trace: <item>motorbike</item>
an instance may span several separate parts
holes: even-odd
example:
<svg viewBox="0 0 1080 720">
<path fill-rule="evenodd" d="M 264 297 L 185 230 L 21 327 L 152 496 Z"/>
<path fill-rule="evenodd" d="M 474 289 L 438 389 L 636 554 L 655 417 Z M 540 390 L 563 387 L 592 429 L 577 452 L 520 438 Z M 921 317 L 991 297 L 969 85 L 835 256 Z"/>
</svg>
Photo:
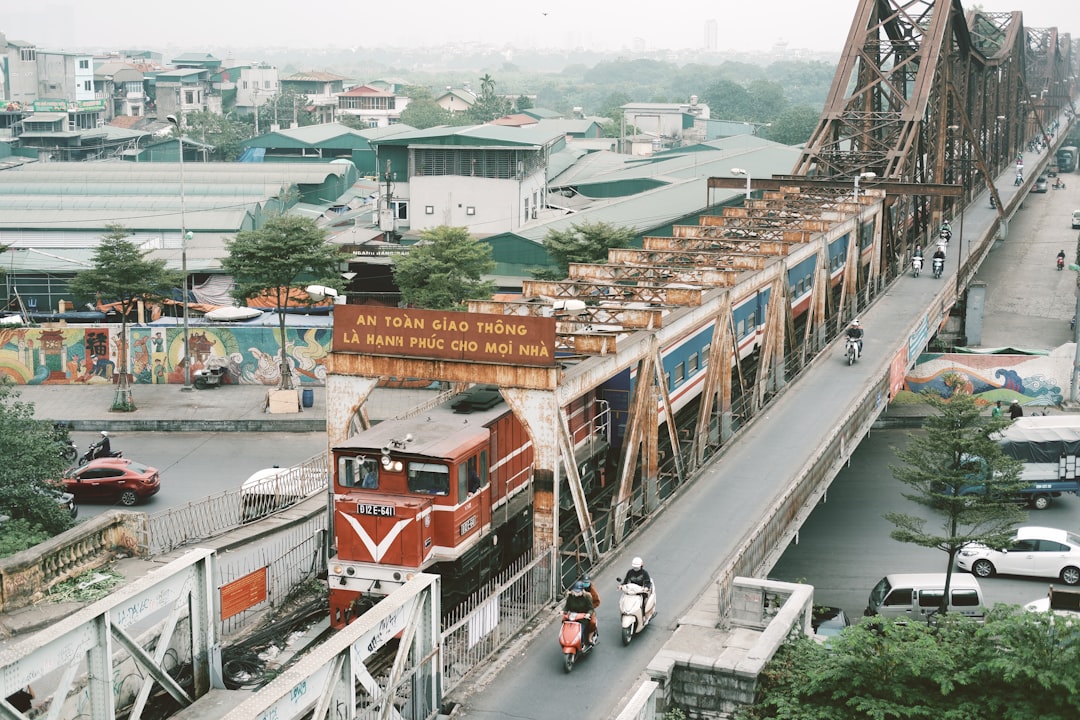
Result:
<svg viewBox="0 0 1080 720">
<path fill-rule="evenodd" d="M 595 647 L 595 643 L 590 641 L 586 636 L 586 630 L 590 623 L 592 613 L 582 612 L 564 611 L 562 625 L 559 636 L 559 641 L 563 654 L 564 671 L 568 673 L 572 670 L 578 657 L 586 655 Z"/>
<path fill-rule="evenodd" d="M 618 585 L 621 594 L 619 604 L 621 619 L 621 633 L 623 646 L 629 645 L 633 637 L 645 629 L 655 614 L 656 610 L 656 597 L 655 586 L 650 590 L 634 583 L 627 583 Z M 641 601 L 644 595 L 644 603 Z"/>
<path fill-rule="evenodd" d="M 990 204 L 991 209 L 996 209 L 997 205 L 993 195 L 991 195 L 989 200 Z"/>
<path fill-rule="evenodd" d="M 939 279 L 943 273 L 944 265 L 944 260 L 940 258 L 933 258 L 933 274 L 935 279 Z"/>
<path fill-rule="evenodd" d="M 912 268 L 913 276 L 917 278 L 920 275 L 923 263 L 923 256 L 914 256 L 912 259 Z"/>
<path fill-rule="evenodd" d="M 951 239 L 951 230 L 947 228 L 942 228 L 939 233 L 939 244 L 947 244 Z"/>
<path fill-rule="evenodd" d="M 849 336 L 846 340 L 845 353 L 848 365 L 851 365 L 859 359 L 860 355 L 860 350 L 858 340 Z"/>
<path fill-rule="evenodd" d="M 194 372 L 193 383 L 195 388 L 200 389 L 206 389 L 210 387 L 217 387 L 221 385 L 227 373 L 227 368 L 219 366 L 213 366 L 199 369 Z"/>
<path fill-rule="evenodd" d="M 1056 266 L 1058 271 L 1063 271 L 1065 264 L 1064 257 L 1059 256 L 1056 260 Z"/>
<path fill-rule="evenodd" d="M 1015 186 L 1019 186 L 1023 184 L 1023 177 L 1021 174 L 1017 174 L 1014 183 Z"/>
<path fill-rule="evenodd" d="M 90 445 L 85 453 L 79 460 L 79 466 L 85 465 L 92 460 L 104 457 L 118 458 L 122 457 L 122 452 L 118 450 L 112 450 L 107 455 L 102 453 L 101 440 Z"/>
<path fill-rule="evenodd" d="M 53 424 L 53 435 L 54 439 L 58 445 L 58 454 L 60 458 L 69 463 L 74 463 L 78 457 L 78 450 L 76 444 L 70 438 L 68 424 L 59 422 Z"/>
</svg>

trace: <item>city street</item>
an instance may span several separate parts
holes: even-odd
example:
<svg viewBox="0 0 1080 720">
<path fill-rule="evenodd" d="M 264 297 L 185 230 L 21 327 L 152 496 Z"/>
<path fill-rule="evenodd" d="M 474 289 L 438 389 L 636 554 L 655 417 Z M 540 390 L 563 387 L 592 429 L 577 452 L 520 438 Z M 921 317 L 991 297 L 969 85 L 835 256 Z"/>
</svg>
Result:
<svg viewBox="0 0 1080 720">
<path fill-rule="evenodd" d="M 947 556 L 943 552 L 894 541 L 889 535 L 893 526 L 882 517 L 884 513 L 894 511 L 925 515 L 933 521 L 933 516 L 920 506 L 902 497 L 907 488 L 893 477 L 889 466 L 899 464 L 892 448 L 905 445 L 911 431 L 890 430 L 872 432 L 857 449 L 850 464 L 835 479 L 824 501 L 814 511 L 798 535 L 798 543 L 790 546 L 769 575 L 774 579 L 806 582 L 815 586 L 815 604 L 840 606 L 855 620 L 862 616 L 870 590 L 884 574 L 896 572 L 945 572 Z M 1045 595 L 1051 579 L 1007 577 L 995 577 L 980 581 L 987 601 L 993 603 L 1023 604 Z M 1044 511 L 1029 511 L 1027 524 L 1074 530 L 1080 527 L 1080 497 L 1067 495 L 1057 499 Z"/>
<path fill-rule="evenodd" d="M 244 433 L 222 432 L 212 433 L 110 432 L 111 449 L 123 451 L 123 456 L 159 469 L 161 477 L 161 491 L 146 504 L 136 505 L 133 509 L 151 513 L 186 504 L 227 489 L 237 488 L 255 471 L 276 465 L 286 467 L 297 464 L 326 450 L 326 433 Z M 94 516 L 119 505 L 80 503 L 79 519 Z M 76 432 L 71 434 L 82 455 L 89 443 L 98 440 L 98 433 Z"/>
</svg>

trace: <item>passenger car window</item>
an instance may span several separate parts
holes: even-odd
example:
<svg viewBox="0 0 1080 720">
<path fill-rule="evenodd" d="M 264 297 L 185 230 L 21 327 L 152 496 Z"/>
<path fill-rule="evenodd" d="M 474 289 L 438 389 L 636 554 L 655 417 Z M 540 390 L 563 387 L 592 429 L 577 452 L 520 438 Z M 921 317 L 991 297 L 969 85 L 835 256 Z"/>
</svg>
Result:
<svg viewBox="0 0 1080 720">
<path fill-rule="evenodd" d="M 919 595 L 919 606 L 922 608 L 936 608 L 940 607 L 944 592 L 936 590 L 928 590 L 926 591 L 922 591 Z"/>
<path fill-rule="evenodd" d="M 1038 550 L 1041 552 L 1067 552 L 1071 549 L 1066 545 L 1055 541 L 1045 540 L 1038 540 Z"/>
<path fill-rule="evenodd" d="M 883 605 L 910 605 L 912 601 L 912 588 L 898 588 L 891 591 L 885 599 Z"/>
<path fill-rule="evenodd" d="M 1033 552 L 1037 550 L 1037 540 L 1024 539 L 1026 540 L 1018 540 L 1013 543 L 1010 549 L 1013 552 Z"/>
<path fill-rule="evenodd" d="M 952 605 L 955 607 L 977 607 L 979 604 L 978 594 L 975 590 L 961 589 L 952 591 Z"/>
</svg>

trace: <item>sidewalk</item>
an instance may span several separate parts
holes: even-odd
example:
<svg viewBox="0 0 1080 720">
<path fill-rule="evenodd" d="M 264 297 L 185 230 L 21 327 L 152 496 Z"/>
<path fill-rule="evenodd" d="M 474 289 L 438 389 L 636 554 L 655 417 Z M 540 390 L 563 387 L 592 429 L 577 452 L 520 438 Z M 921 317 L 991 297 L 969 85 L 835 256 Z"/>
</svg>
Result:
<svg viewBox="0 0 1080 720">
<path fill-rule="evenodd" d="M 16 387 L 20 400 L 34 403 L 36 418 L 70 423 L 73 430 L 81 431 L 262 432 L 324 432 L 326 428 L 325 387 L 312 387 L 313 403 L 298 413 L 274 414 L 263 411 L 269 387 L 254 385 L 231 385 L 213 389 L 183 391 L 179 385 L 136 385 L 132 387 L 132 398 L 137 409 L 132 412 L 111 412 L 116 386 L 103 385 L 25 385 Z M 394 417 L 424 402 L 435 394 L 433 390 L 375 388 L 368 400 L 367 407 L 370 419 L 376 421 Z"/>
</svg>

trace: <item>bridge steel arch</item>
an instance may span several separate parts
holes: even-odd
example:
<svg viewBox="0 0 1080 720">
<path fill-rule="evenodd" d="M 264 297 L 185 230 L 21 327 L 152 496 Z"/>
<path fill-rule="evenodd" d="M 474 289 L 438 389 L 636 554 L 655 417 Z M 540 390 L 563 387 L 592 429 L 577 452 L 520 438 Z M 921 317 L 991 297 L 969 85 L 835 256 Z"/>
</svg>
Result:
<svg viewBox="0 0 1080 720">
<path fill-rule="evenodd" d="M 884 246 L 888 257 L 902 257 L 941 220 L 956 214 L 985 187 L 993 190 L 991 182 L 1033 138 L 1047 135 L 1047 123 L 1071 103 L 1073 59 L 1068 35 L 1059 36 L 1056 30 L 1026 29 L 1020 12 L 990 13 L 974 10 L 965 14 L 959 0 L 863 0 L 859 4 L 821 117 L 792 172 L 796 176 L 846 180 L 873 172 L 880 181 L 961 185 L 963 194 L 957 199 L 894 195 L 889 198 Z"/>
</svg>

